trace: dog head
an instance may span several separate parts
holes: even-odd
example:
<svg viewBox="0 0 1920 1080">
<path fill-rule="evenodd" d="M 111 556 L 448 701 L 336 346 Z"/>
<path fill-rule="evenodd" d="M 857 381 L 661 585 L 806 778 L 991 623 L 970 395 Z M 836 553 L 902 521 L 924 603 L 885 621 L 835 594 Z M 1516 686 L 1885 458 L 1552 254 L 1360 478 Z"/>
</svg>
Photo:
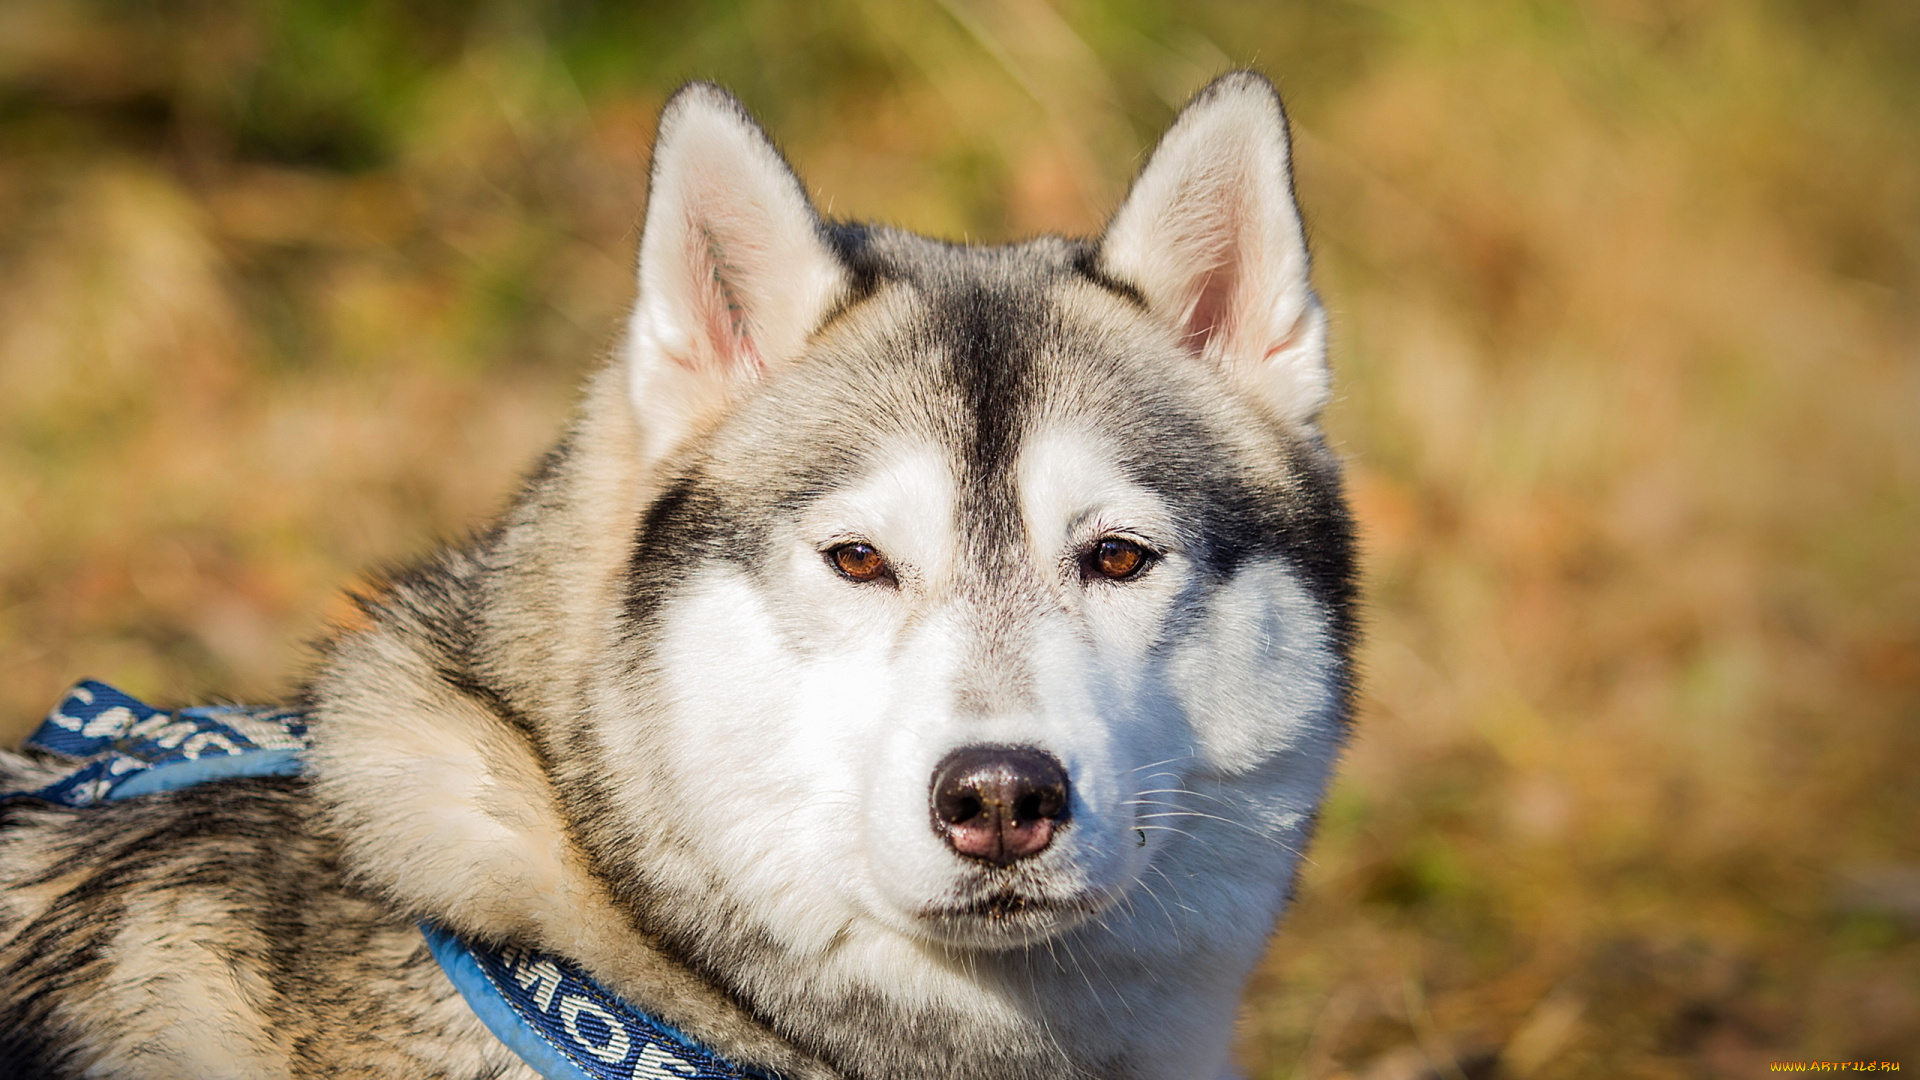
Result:
<svg viewBox="0 0 1920 1080">
<path fill-rule="evenodd" d="M 594 860 L 644 907 L 682 911 L 666 930 L 697 953 L 741 923 L 803 955 L 837 948 L 869 927 L 905 942 L 1001 951 L 1051 939 L 1138 900 L 1155 873 L 1213 874 L 1205 900 L 1183 900 L 1205 924 L 1271 926 L 1341 738 L 1347 705 L 1351 547 L 1335 469 L 1316 424 L 1328 396 L 1325 317 L 1308 281 L 1308 253 L 1290 185 L 1287 122 L 1266 80 L 1245 73 L 1216 81 L 1178 117 L 1098 241 L 1043 239 L 1003 248 L 956 246 L 889 229 L 822 222 L 782 157 L 732 97 L 706 84 L 683 89 L 662 115 L 625 362 L 638 455 L 652 494 L 637 523 L 585 733 L 593 766 L 571 780 Z"/>
</svg>

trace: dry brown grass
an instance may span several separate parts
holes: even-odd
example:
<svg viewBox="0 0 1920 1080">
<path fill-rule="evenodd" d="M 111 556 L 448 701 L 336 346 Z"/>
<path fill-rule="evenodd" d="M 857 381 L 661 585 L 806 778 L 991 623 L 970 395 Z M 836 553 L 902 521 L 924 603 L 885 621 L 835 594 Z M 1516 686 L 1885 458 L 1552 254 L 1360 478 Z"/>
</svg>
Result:
<svg viewBox="0 0 1920 1080">
<path fill-rule="evenodd" d="M 158 700 L 261 699 L 285 690 L 344 583 L 484 518 L 557 428 L 575 382 L 612 337 L 625 299 L 652 110 L 680 76 L 719 75 L 760 108 L 832 211 L 979 239 L 1095 227 L 1173 104 L 1217 69 L 1252 60 L 1282 78 L 1299 125 L 1300 181 L 1338 331 L 1335 435 L 1349 457 L 1369 554 L 1365 713 L 1294 913 L 1252 991 L 1244 1048 L 1255 1077 L 1752 1075 L 1776 1057 L 1920 1058 L 1920 185 L 1920 18 L 1908 4 L 1715 3 L 1194 5 L 1179 18 L 1145 2 L 744 3 L 694 14 L 613 16 L 583 4 L 529 16 L 448 10 L 415 19 L 312 2 L 146 9 L 20 0 L 0 13 L 0 730 L 19 735 L 70 680 L 92 674 Z"/>
</svg>

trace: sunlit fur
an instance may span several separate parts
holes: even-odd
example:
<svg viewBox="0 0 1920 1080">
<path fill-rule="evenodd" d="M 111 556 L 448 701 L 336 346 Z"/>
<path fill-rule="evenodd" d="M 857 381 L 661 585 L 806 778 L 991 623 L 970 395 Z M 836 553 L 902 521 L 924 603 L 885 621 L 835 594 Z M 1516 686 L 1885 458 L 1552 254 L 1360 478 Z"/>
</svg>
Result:
<svg viewBox="0 0 1920 1080">
<path fill-rule="evenodd" d="M 370 904 L 380 930 L 312 951 L 332 978 L 395 963 L 414 917 L 571 956 L 616 990 L 730 1056 L 798 1078 L 1228 1077 L 1236 999 L 1283 907 L 1348 720 L 1353 635 L 1351 546 L 1335 462 L 1316 425 L 1327 396 L 1324 319 L 1310 286 L 1279 101 L 1264 79 L 1241 73 L 1207 88 L 1176 122 L 1102 239 L 977 248 L 818 219 L 786 165 L 735 101 L 714 87 L 690 86 L 666 106 L 627 347 L 591 384 L 574 425 L 498 524 L 468 545 L 435 554 L 364 600 L 368 623 L 335 639 L 307 695 L 315 713 L 310 782 L 273 781 L 275 797 L 312 808 L 286 857 L 323 882 L 307 919 Z M 1001 870 L 959 857 L 929 824 L 929 778 L 948 751 L 985 742 L 1039 747 L 1059 758 L 1072 781 L 1069 815 L 1045 851 Z M 217 985 L 186 964 L 179 1005 L 223 1016 L 222 1052 L 288 1062 L 284 1075 L 322 1074 L 279 1041 L 242 1030 L 269 1021 L 303 1031 L 353 1022 L 368 1043 L 408 1046 L 418 1017 L 452 1008 L 445 980 L 370 986 L 412 1005 L 365 1011 L 284 991 L 291 976 L 269 964 Z M 178 900 L 100 899 L 123 941 L 22 1016 L 52 1033 L 14 1053 L 71 1076 L 133 1030 L 73 987 L 120 986 L 170 962 L 162 906 L 209 915 L 219 884 L 182 885 Z M 40 865 L 74 814 L 15 816 L 0 849 L 9 898 L 0 962 L 61 944 L 31 927 L 62 895 Z M 1110 536 L 1141 545 L 1152 562 L 1124 582 L 1083 573 L 1086 551 Z M 825 553 L 851 541 L 877 548 L 892 572 L 869 582 L 838 573 Z M 454 1061 L 420 1041 L 443 1075 L 499 1075 L 496 1058 Z M 339 1037 L 330 1068 L 399 1072 Z M 199 1053 L 149 1024 L 138 1031 L 177 1063 Z M 123 1063 L 97 1075 L 149 1075 Z"/>
</svg>

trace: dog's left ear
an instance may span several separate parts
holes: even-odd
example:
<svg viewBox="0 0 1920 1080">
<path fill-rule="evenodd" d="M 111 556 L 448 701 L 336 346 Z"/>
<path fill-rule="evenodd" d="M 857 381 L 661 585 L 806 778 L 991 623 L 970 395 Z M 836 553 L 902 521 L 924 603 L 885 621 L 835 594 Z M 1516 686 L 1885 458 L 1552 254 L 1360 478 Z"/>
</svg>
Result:
<svg viewBox="0 0 1920 1080">
<path fill-rule="evenodd" d="M 641 428 L 643 459 L 650 466 L 720 414 L 741 390 L 777 366 L 796 357 L 846 287 L 847 273 L 826 242 L 824 227 L 791 168 L 739 102 L 718 86 L 697 82 L 680 89 L 664 106 L 655 143 L 647 213 L 640 249 L 638 295 L 627 342 L 630 388 Z"/>
<path fill-rule="evenodd" d="M 1163 137 L 1100 241 L 1101 271 L 1140 290 L 1152 312 L 1173 324 L 1193 353 L 1247 386 L 1283 419 L 1306 424 L 1316 418 L 1329 397 L 1325 314 L 1309 283 L 1309 255 L 1291 181 L 1289 132 L 1279 96 L 1264 76 L 1239 71 L 1217 79 L 1194 97 Z"/>
</svg>

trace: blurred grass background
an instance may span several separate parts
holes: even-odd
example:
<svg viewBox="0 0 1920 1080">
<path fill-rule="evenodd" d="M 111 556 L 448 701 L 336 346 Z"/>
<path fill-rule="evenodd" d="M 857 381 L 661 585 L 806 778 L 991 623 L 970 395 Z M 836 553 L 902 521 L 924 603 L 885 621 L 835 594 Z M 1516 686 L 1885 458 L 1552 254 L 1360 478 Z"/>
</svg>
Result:
<svg viewBox="0 0 1920 1080">
<path fill-rule="evenodd" d="M 1753 1076 L 1773 1058 L 1890 1059 L 1920 1069 L 1920 14 L 1911 0 L 1243 3 L 1226 0 L 839 0 L 731 3 L 10 0 L 0 7 L 0 736 L 18 737 L 74 678 L 98 675 L 154 700 L 267 699 L 284 692 L 357 569 L 403 558 L 486 517 L 557 430 L 578 381 L 612 342 L 626 302 L 654 110 L 685 77 L 723 80 L 766 120 L 830 212 L 982 241 L 1096 228 L 1174 108 L 1214 73 L 1253 63 L 1281 82 L 1297 124 L 1299 182 L 1335 324 L 1340 395 L 1330 415 L 1366 534 L 1370 618 L 1364 714 L 1294 912 L 1253 986 L 1242 1045 L 1253 1078 Z"/>
</svg>

